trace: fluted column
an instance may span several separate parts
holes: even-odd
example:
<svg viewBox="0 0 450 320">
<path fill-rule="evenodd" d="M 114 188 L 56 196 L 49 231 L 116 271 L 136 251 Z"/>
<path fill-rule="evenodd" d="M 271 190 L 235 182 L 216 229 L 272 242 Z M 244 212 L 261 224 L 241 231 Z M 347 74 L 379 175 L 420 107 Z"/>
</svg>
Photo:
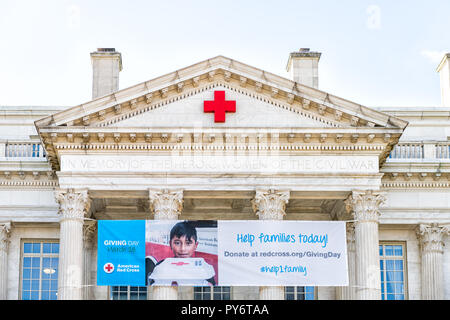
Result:
<svg viewBox="0 0 450 320">
<path fill-rule="evenodd" d="M 369 190 L 370 191 L 353 191 L 346 201 L 347 209 L 352 212 L 355 220 L 355 253 L 356 291 L 356 299 L 361 300 L 377 300 L 381 299 L 381 285 L 379 261 L 379 241 L 378 228 L 380 212 L 380 207 L 385 201 L 385 197 L 382 193 Z"/>
<path fill-rule="evenodd" d="M 450 230 L 449 226 L 440 226 L 437 224 L 429 224 L 431 225 L 420 224 L 417 230 L 417 234 L 420 242 L 422 265 L 421 273 L 422 297 L 423 300 L 441 300 L 444 298 L 443 265 L 444 241 L 444 237 L 449 234 Z"/>
<path fill-rule="evenodd" d="M 349 285 L 345 287 L 338 287 L 337 294 L 337 298 L 340 300 L 356 300 L 355 284 L 356 286 L 355 263 L 355 255 L 356 257 L 355 248 L 355 228 L 354 223 L 347 223 L 346 226 L 347 250 L 348 266 Z"/>
<path fill-rule="evenodd" d="M 285 213 L 285 208 L 290 196 L 290 191 L 261 190 L 257 190 L 254 198 L 252 202 L 253 209 L 260 220 L 283 220 Z M 284 286 L 260 286 L 260 300 L 284 300 Z"/>
<path fill-rule="evenodd" d="M 83 231 L 84 255 L 84 281 L 83 300 L 89 300 L 93 299 L 93 284 L 91 280 L 92 255 L 94 244 L 96 232 L 96 221 L 89 221 L 84 224 Z"/>
<path fill-rule="evenodd" d="M 84 217 L 90 206 L 90 203 L 87 190 L 76 191 L 72 189 L 67 190 L 58 190 L 55 194 L 56 199 L 59 204 L 60 224 L 60 249 L 58 271 L 58 300 L 81 300 L 83 297 L 82 291 L 83 281 L 83 263 L 84 259 L 83 248 L 83 227 Z"/>
<path fill-rule="evenodd" d="M 0 300 L 7 300 L 7 290 L 8 286 L 7 284 L 8 276 L 7 278 L 8 264 L 8 256 L 9 240 L 11 225 L 8 221 L 5 223 L 0 223 Z"/>
<path fill-rule="evenodd" d="M 183 203 L 183 190 L 149 190 L 150 208 L 153 211 L 155 220 L 177 220 L 179 215 L 181 214 Z M 153 286 L 153 300 L 178 300 L 178 288 L 175 286 Z"/>
</svg>

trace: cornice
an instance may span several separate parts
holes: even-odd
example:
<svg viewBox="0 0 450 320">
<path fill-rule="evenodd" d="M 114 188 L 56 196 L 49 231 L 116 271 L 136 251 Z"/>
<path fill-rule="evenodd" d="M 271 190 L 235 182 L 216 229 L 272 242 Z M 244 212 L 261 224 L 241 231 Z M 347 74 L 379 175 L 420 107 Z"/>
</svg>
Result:
<svg viewBox="0 0 450 320">
<path fill-rule="evenodd" d="M 383 181 L 381 185 L 381 189 L 387 189 L 385 190 L 392 189 L 439 189 L 443 188 L 444 189 L 448 189 L 450 186 L 450 182 L 429 182 L 411 181 L 405 182 L 407 181 L 399 182 L 385 182 Z"/>
<path fill-rule="evenodd" d="M 438 188 L 450 188 L 450 170 L 443 172 L 435 170 L 436 171 L 427 171 L 423 169 L 418 169 L 414 171 L 403 171 L 403 172 L 399 170 L 395 171 L 384 172 L 381 186 L 385 189 L 426 188 L 424 189 L 431 188 L 435 189 Z"/>
<path fill-rule="evenodd" d="M 247 144 L 173 144 L 134 144 L 130 143 L 122 144 L 97 144 L 93 143 L 91 144 L 58 144 L 54 146 L 55 150 L 61 151 L 66 150 L 81 150 L 85 151 L 90 150 L 101 150 L 106 152 L 110 151 L 125 150 L 129 150 L 146 152 L 150 150 L 158 151 L 159 150 L 167 151 L 182 150 L 240 150 L 254 150 L 261 151 L 266 150 L 289 151 L 328 151 L 335 152 L 340 151 L 347 152 L 351 151 L 374 152 L 378 153 L 384 150 L 385 146 L 383 145 L 372 145 L 364 144 L 352 145 L 346 144 L 342 145 L 332 144 L 303 144 L 293 145 Z"/>
<path fill-rule="evenodd" d="M 53 171 L 43 170 L 35 170 L 31 171 L 21 170 L 4 170 L 0 170 L 0 187 L 41 187 L 45 188 L 58 186 L 58 181 L 55 176 Z"/>
<path fill-rule="evenodd" d="M 444 54 L 444 55 L 436 69 L 437 72 L 440 72 L 441 70 L 441 69 L 445 63 L 450 57 L 450 53 L 448 53 Z"/>
<path fill-rule="evenodd" d="M 40 181 L 24 180 L 26 181 L 20 180 L 4 180 L 0 179 L 0 188 L 3 187 L 30 187 L 34 188 L 39 187 L 47 189 L 48 188 L 52 188 L 60 186 L 57 180 L 49 181 Z"/>
<path fill-rule="evenodd" d="M 106 153 L 121 150 L 126 150 L 132 153 L 140 152 L 177 151 L 187 150 L 192 151 L 219 150 L 229 151 L 240 150 L 252 150 L 261 151 L 274 150 L 295 154 L 299 152 L 319 153 L 326 152 L 347 152 L 365 154 L 369 153 L 378 155 L 381 163 L 385 160 L 400 134 L 374 133 L 348 133 L 333 132 L 332 127 L 329 132 L 311 129 L 310 133 L 303 129 L 296 133 L 294 129 L 290 133 L 266 132 L 251 131 L 247 128 L 243 131 L 235 130 L 225 131 L 221 129 L 207 130 L 207 132 L 196 132 L 195 128 L 170 133 L 170 129 L 160 132 L 145 132 L 134 133 L 116 132 L 112 128 L 95 133 L 95 127 L 91 132 L 55 132 L 42 134 L 50 137 L 50 143 L 45 146 L 48 158 L 54 170 L 58 170 L 59 166 L 58 155 L 64 152 L 82 152 L 99 151 Z"/>
<path fill-rule="evenodd" d="M 435 172 L 450 172 L 450 161 L 447 159 L 390 159 L 386 162 L 380 172 L 389 173 L 395 173 L 424 172 L 432 173 Z"/>
<path fill-rule="evenodd" d="M 43 131 L 42 136 L 54 146 L 59 144 L 74 145 L 84 145 L 92 143 L 113 144 L 133 144 L 144 143 L 149 144 L 162 143 L 167 145 L 185 143 L 231 143 L 246 144 L 246 143 L 295 145 L 297 143 L 303 143 L 307 144 L 314 143 L 339 145 L 343 144 L 355 145 L 359 144 L 382 145 L 393 143 L 400 134 L 396 133 L 391 134 L 380 130 L 352 130 L 328 128 L 303 128 L 299 129 L 271 128 L 190 128 L 185 127 L 181 128 L 107 128 L 76 128 Z"/>
</svg>

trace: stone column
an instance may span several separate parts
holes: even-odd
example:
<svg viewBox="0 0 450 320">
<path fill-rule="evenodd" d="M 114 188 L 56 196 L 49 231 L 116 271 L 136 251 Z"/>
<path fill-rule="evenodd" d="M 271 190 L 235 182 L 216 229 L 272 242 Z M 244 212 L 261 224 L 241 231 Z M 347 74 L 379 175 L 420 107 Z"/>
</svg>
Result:
<svg viewBox="0 0 450 320">
<path fill-rule="evenodd" d="M 57 190 L 55 194 L 56 199 L 59 204 L 60 224 L 60 249 L 58 271 L 58 300 L 80 300 L 84 297 L 82 288 L 83 282 L 83 263 L 84 259 L 83 248 L 83 226 L 85 213 L 89 210 L 90 204 L 87 190 L 76 191 L 72 189 L 66 190 Z"/>
<path fill-rule="evenodd" d="M 8 254 L 9 240 L 11 225 L 8 221 L 5 223 L 0 223 L 0 300 L 6 300 L 7 298 L 8 279 L 7 275 L 8 267 Z"/>
<path fill-rule="evenodd" d="M 346 201 L 347 210 L 352 211 L 355 221 L 355 253 L 356 291 L 356 299 L 361 300 L 377 300 L 381 299 L 381 283 L 379 261 L 379 242 L 378 227 L 380 212 L 380 207 L 385 201 L 385 197 L 382 193 L 369 190 L 370 191 L 353 191 Z"/>
<path fill-rule="evenodd" d="M 177 220 L 179 215 L 181 214 L 183 202 L 183 190 L 177 190 L 172 191 L 168 190 L 149 190 L 150 208 L 153 211 L 155 220 Z M 153 286 L 153 300 L 178 300 L 178 288 L 174 286 Z"/>
<path fill-rule="evenodd" d="M 97 229 L 96 221 L 89 221 L 84 224 L 83 231 L 84 255 L 84 279 L 83 300 L 93 300 L 93 283 L 91 278 L 92 256 L 96 235 L 96 227 Z"/>
<path fill-rule="evenodd" d="M 290 193 L 289 191 L 261 190 L 257 190 L 254 198 L 252 202 L 253 209 L 260 220 L 282 220 L 285 214 L 285 207 L 289 199 Z M 284 286 L 260 286 L 260 300 L 284 300 Z"/>
<path fill-rule="evenodd" d="M 444 237 L 449 234 L 450 228 L 447 226 L 442 227 L 437 224 L 432 224 L 428 225 L 422 224 L 417 228 L 417 232 L 421 249 L 421 275 L 422 297 L 423 300 L 442 300 L 444 296 L 443 267 Z"/>
<path fill-rule="evenodd" d="M 337 292 L 337 298 L 340 300 L 356 300 L 355 284 L 356 286 L 355 263 L 355 228 L 354 223 L 347 223 L 346 226 L 347 250 L 348 261 L 348 267 L 349 285 L 346 287 L 338 287 Z"/>
</svg>

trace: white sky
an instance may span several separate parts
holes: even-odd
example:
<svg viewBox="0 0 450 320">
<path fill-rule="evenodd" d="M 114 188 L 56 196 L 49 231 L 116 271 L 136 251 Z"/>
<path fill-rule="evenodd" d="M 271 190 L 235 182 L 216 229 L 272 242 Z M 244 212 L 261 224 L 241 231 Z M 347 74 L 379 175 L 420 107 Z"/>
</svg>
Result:
<svg viewBox="0 0 450 320">
<path fill-rule="evenodd" d="M 304 47 L 323 53 L 319 65 L 319 89 L 367 106 L 441 106 L 439 78 L 436 68 L 444 52 L 450 52 L 450 0 L 412 1 L 321 0 L 315 1 L 256 0 L 124 1 L 107 0 L 87 1 L 66 0 L 40 1 L 1 0 L 0 5 L 0 105 L 17 105 L 73 106 L 90 100 L 92 73 L 89 53 L 100 47 L 113 47 L 122 54 L 124 68 L 120 75 L 120 89 L 125 88 L 218 55 L 222 55 L 282 76 L 289 77 L 285 69 L 289 53 Z"/>
</svg>

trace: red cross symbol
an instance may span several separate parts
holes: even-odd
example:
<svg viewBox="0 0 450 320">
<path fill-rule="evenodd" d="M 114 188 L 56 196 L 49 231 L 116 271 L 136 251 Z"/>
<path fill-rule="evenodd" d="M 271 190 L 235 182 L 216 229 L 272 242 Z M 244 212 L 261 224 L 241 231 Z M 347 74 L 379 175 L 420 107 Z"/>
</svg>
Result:
<svg viewBox="0 0 450 320">
<path fill-rule="evenodd" d="M 225 122 L 225 116 L 226 112 L 236 112 L 236 101 L 225 101 L 225 91 L 214 91 L 214 101 L 204 101 L 204 112 L 214 112 L 214 122 Z"/>
<path fill-rule="evenodd" d="M 190 264 L 185 262 L 179 261 L 181 262 L 173 262 L 170 264 L 172 264 L 179 266 L 186 265 Z"/>
<path fill-rule="evenodd" d="M 114 269 L 114 265 L 110 263 L 106 263 L 104 266 L 104 271 L 107 273 L 112 273 L 112 272 Z"/>
</svg>

